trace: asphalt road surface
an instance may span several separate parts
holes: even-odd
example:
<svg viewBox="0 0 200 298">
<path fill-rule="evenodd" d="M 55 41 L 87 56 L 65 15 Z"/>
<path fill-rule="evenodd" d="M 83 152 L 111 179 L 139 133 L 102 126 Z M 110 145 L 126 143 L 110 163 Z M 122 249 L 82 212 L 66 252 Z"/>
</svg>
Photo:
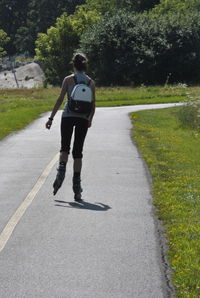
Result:
<svg viewBox="0 0 200 298">
<path fill-rule="evenodd" d="M 48 131 L 44 127 L 47 118 L 47 114 L 35 121 L 25 129 L 6 138 L 0 142 L 0 298 L 7 298 L 107 298 L 155 298 L 168 297 L 172 295 L 169 288 L 162 259 L 162 253 L 151 199 L 151 189 L 146 168 L 142 159 L 130 137 L 131 123 L 128 116 L 128 112 L 152 108 L 168 107 L 172 105 L 154 105 L 150 106 L 136 106 L 113 108 L 98 108 L 95 115 L 93 125 L 89 130 L 85 143 L 82 176 L 83 195 L 84 203 L 80 204 L 74 202 L 72 187 L 72 158 L 69 160 L 66 177 L 62 187 L 54 198 L 52 184 L 56 174 L 57 160 L 60 143 L 59 129 L 60 119 L 60 111 L 56 116 L 52 129 Z"/>
</svg>

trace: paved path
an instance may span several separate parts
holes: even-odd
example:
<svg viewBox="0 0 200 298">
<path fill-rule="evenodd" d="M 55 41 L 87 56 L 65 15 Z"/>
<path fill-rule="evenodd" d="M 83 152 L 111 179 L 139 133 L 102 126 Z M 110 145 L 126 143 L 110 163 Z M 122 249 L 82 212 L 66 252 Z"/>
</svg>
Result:
<svg viewBox="0 0 200 298">
<path fill-rule="evenodd" d="M 62 188 L 54 198 L 52 194 L 52 185 L 56 172 L 55 160 L 49 164 L 59 149 L 59 114 L 55 120 L 54 125 L 50 131 L 43 129 L 47 115 L 34 122 L 25 129 L 3 140 L 0 144 L 0 266 L 0 297 L 5 298 L 39 297 L 46 298 L 152 298 L 170 297 L 168 290 L 161 259 L 161 254 L 151 201 L 151 194 L 145 168 L 142 160 L 130 137 L 131 124 L 128 116 L 128 112 L 151 108 L 167 107 L 168 105 L 154 105 L 152 106 L 138 106 L 114 108 L 101 108 L 97 109 L 93 125 L 90 129 L 85 144 L 83 174 L 84 204 L 74 203 L 71 187 L 72 165 L 72 159 L 70 158 L 65 182 Z M 13 216 L 18 207 L 18 213 Z"/>
</svg>

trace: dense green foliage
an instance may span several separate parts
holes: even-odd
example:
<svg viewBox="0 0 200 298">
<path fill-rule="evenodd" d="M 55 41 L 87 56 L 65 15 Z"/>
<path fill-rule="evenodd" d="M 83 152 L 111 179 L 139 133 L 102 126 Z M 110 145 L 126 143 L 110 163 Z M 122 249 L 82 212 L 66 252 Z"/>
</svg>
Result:
<svg viewBox="0 0 200 298">
<path fill-rule="evenodd" d="M 7 53 L 5 52 L 4 48 L 6 44 L 9 40 L 8 36 L 7 35 L 5 31 L 4 33 L 4 31 L 0 29 L 0 57 L 1 57 Z"/>
<path fill-rule="evenodd" d="M 72 69 L 71 60 L 74 50 L 79 46 L 80 35 L 83 31 L 85 27 L 94 22 L 98 16 L 93 10 L 88 12 L 84 9 L 80 9 L 76 15 L 70 16 L 64 14 L 59 18 L 57 20 L 55 26 L 48 29 L 47 33 L 41 33 L 38 38 L 36 42 L 36 58 L 42 62 L 46 76 L 47 81 L 52 84 L 56 85 L 61 83 L 65 75 L 69 73 Z"/>
<path fill-rule="evenodd" d="M 16 30 L 21 26 L 25 25 L 25 17 L 27 13 L 28 0 L 0 0 L 0 28 L 4 30 L 8 35 L 11 39 L 10 42 L 6 48 L 8 53 L 12 55 L 15 51 L 14 42 L 14 37 L 16 33 Z"/>
<path fill-rule="evenodd" d="M 55 27 L 48 28 L 47 34 L 41 33 L 36 43 L 37 47 L 36 51 L 37 59 L 43 63 L 46 76 L 46 78 L 50 83 L 59 84 L 65 76 L 67 71 L 69 71 L 71 58 L 74 50 L 78 45 L 79 38 L 78 37 L 77 31 L 74 30 L 72 24 L 67 16 L 63 15 L 62 17 L 57 20 Z"/>
<path fill-rule="evenodd" d="M 200 0 L 189 0 L 191 1 L 185 0 L 161 0 L 159 4 L 155 6 L 155 7 L 152 12 L 155 15 L 159 16 L 165 14 L 175 13 L 184 14 L 188 14 L 188 12 L 197 11 L 199 11 L 200 7 Z"/>
<path fill-rule="evenodd" d="M 136 12 L 142 12 L 146 10 L 152 9 L 154 6 L 160 2 L 160 0 L 132 0 L 134 1 L 128 0 L 122 0 L 120 1 L 119 1 L 121 9 L 122 8 L 127 8 L 129 11 L 134 10 Z"/>
<path fill-rule="evenodd" d="M 4 30 L 10 38 L 10 42 L 6 48 L 9 54 L 23 52 L 27 52 L 33 55 L 36 51 L 36 59 L 42 62 L 48 83 L 55 84 L 60 84 L 64 76 L 71 70 L 70 61 L 73 52 L 81 49 L 88 54 L 90 62 L 90 71 L 99 85 L 157 84 L 182 82 L 183 83 L 199 83 L 200 75 L 198 71 L 200 64 L 200 18 L 199 14 L 200 6 L 200 0 L 133 0 L 78 0 L 74 1 L 70 0 L 43 0 L 39 2 L 35 0 L 28 1 L 0 0 L 0 28 Z"/>
<path fill-rule="evenodd" d="M 107 85 L 112 84 L 118 85 L 135 84 L 150 84 L 172 82 L 198 82 L 200 79 L 199 66 L 200 68 L 200 17 L 198 13 L 191 13 L 179 19 L 175 13 L 168 16 L 164 16 L 159 18 L 153 18 L 147 14 L 134 14 L 124 11 L 120 11 L 112 16 L 107 15 L 85 33 L 81 40 L 81 46 L 83 51 L 87 53 L 90 59 L 91 69 L 99 84 Z"/>
<path fill-rule="evenodd" d="M 138 12 L 142 12 L 150 9 L 160 2 L 160 0 L 86 0 L 86 2 L 85 7 L 86 7 L 91 10 L 96 10 L 102 14 L 103 15 L 107 12 L 113 12 L 113 10 L 125 9 L 128 11 Z"/>
<path fill-rule="evenodd" d="M 64 48 L 70 55 L 74 46 L 74 51 L 80 49 L 88 55 L 90 62 L 90 73 L 95 77 L 96 81 L 99 85 L 126 85 L 175 83 L 179 82 L 188 83 L 198 83 L 200 78 L 198 70 L 200 63 L 200 19 L 198 11 L 198 0 L 193 0 L 189 5 L 187 1 L 173 0 L 170 7 L 169 1 L 150 1 L 118 1 L 86 0 L 86 3 L 78 8 L 73 16 L 69 16 L 70 21 L 74 19 L 78 20 L 78 26 L 72 21 L 72 30 L 77 36 L 77 44 Z M 52 65 L 45 64 L 47 79 L 52 83 L 61 83 L 64 73 L 62 69 L 63 62 L 57 54 L 51 57 L 55 62 L 57 69 L 61 69 L 60 75 L 54 76 L 49 80 L 48 71 Z M 48 46 L 55 47 L 51 39 L 44 38 L 43 41 L 40 37 L 40 47 L 47 47 L 46 42 L 48 42 Z M 37 58 L 44 61 L 47 58 L 41 53 L 37 50 Z M 177 7 L 182 14 L 181 8 L 186 10 L 180 17 L 177 17 Z M 163 13 L 163 8 L 168 4 L 170 13 Z M 66 73 L 70 70 L 69 64 L 65 63 Z M 145 10 L 151 9 L 148 14 Z M 64 44 L 61 39 L 60 45 Z"/>
<path fill-rule="evenodd" d="M 11 40 L 7 47 L 7 51 L 9 55 L 26 51 L 34 55 L 35 41 L 39 32 L 45 32 L 50 26 L 54 25 L 56 18 L 60 16 L 64 12 L 70 14 L 74 13 L 76 6 L 84 3 L 84 0 L 39 0 L 41 1 L 33 0 L 29 1 L 25 0 L 0 0 L 0 28 L 4 30 L 7 33 Z"/>
</svg>

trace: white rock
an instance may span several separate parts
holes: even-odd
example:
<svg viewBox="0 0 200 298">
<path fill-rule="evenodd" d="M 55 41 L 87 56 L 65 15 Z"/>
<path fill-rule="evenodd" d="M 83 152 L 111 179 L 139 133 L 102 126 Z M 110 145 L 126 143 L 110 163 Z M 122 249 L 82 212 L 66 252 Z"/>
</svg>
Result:
<svg viewBox="0 0 200 298">
<path fill-rule="evenodd" d="M 27 65 L 16 68 L 12 71 L 1 71 L 0 74 L 0 89 L 21 88 L 28 88 L 28 89 L 36 87 L 42 86 L 43 82 L 45 78 L 44 72 L 38 64 L 34 62 L 28 64 Z"/>
</svg>

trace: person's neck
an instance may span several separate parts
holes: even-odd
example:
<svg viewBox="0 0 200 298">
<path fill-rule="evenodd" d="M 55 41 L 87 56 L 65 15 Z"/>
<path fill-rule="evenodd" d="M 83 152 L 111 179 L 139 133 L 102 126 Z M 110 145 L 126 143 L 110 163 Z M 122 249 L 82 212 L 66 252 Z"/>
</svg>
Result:
<svg viewBox="0 0 200 298">
<path fill-rule="evenodd" d="M 80 71 L 76 69 L 74 69 L 74 72 L 77 73 L 84 74 L 86 72 L 84 71 Z"/>
<path fill-rule="evenodd" d="M 76 69 L 75 73 L 84 74 L 86 72 L 82 71 L 77 71 Z"/>
</svg>

